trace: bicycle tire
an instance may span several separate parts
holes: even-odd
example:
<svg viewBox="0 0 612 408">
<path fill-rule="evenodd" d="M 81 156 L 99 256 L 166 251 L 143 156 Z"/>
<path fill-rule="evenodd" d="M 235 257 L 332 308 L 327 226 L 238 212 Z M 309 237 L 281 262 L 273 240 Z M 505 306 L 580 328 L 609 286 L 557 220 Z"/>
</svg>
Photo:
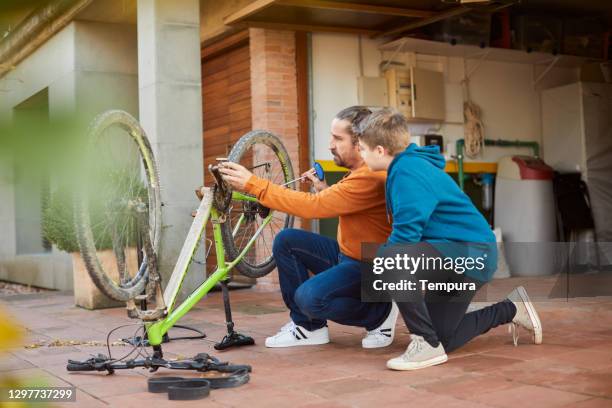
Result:
<svg viewBox="0 0 612 408">
<path fill-rule="evenodd" d="M 98 115 L 91 124 L 88 133 L 88 155 L 94 153 L 96 141 L 104 131 L 113 126 L 118 126 L 127 132 L 137 147 L 139 159 L 145 169 L 146 188 L 148 195 L 148 232 L 154 253 L 158 251 L 161 232 L 161 202 L 158 170 L 150 143 L 144 131 L 136 119 L 127 112 L 119 110 L 110 110 Z M 78 243 L 83 260 L 90 277 L 99 290 L 112 299 L 123 302 L 134 298 L 144 291 L 148 275 L 146 257 L 139 266 L 138 270 L 133 278 L 120 284 L 115 283 L 104 269 L 98 257 L 90 218 L 87 194 L 83 193 L 83 189 L 78 189 L 73 201 L 75 230 Z"/>
<path fill-rule="evenodd" d="M 266 146 L 272 150 L 281 165 L 283 176 L 283 182 L 288 182 L 294 179 L 294 172 L 289 155 L 287 151 L 279 138 L 272 133 L 262 130 L 254 130 L 241 137 L 237 143 L 232 148 L 228 156 L 228 161 L 239 163 L 241 159 L 251 148 L 258 144 Z M 242 274 L 251 278 L 260 278 L 268 274 L 275 268 L 276 264 L 274 259 L 271 255 L 265 261 L 253 264 L 243 258 L 241 261 L 236 264 L 236 269 Z M 235 242 L 231 223 L 228 220 L 221 224 L 222 239 L 225 247 L 226 254 L 230 261 L 237 258 L 241 251 Z M 283 228 L 292 228 L 295 217 L 287 215 L 284 223 Z"/>
</svg>

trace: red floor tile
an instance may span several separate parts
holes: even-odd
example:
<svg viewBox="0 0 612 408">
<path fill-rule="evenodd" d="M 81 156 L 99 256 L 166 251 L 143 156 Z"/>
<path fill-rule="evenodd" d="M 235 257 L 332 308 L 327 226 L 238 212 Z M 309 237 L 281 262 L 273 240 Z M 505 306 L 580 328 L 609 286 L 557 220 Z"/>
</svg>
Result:
<svg viewBox="0 0 612 408">
<path fill-rule="evenodd" d="M 180 404 L 184 406 L 230 407 L 234 406 L 336 408 L 368 406 L 469 407 L 514 407 L 528 401 L 530 407 L 564 406 L 594 408 L 612 405 L 612 298 L 559 300 L 535 302 L 544 323 L 544 345 L 531 345 L 526 334 L 521 337 L 519 347 L 514 347 L 505 325 L 496 328 L 451 354 L 448 363 L 413 372 L 397 372 L 386 369 L 386 361 L 403 353 L 410 339 L 402 321 L 398 322 L 396 341 L 388 348 L 366 351 L 360 347 L 364 329 L 330 323 L 330 345 L 269 350 L 263 346 L 265 337 L 273 335 L 289 318 L 279 292 L 254 290 L 232 291 L 231 297 L 236 306 L 234 315 L 237 329 L 254 337 L 257 345 L 220 352 L 212 347 L 226 332 L 220 293 L 212 293 L 180 322 L 203 329 L 209 337 L 203 340 L 174 341 L 163 346 L 166 357 L 190 357 L 201 352 L 210 353 L 224 361 L 251 365 L 253 369 L 250 384 L 231 390 L 213 390 L 209 399 Z M 201 376 L 197 373 L 174 372 L 164 369 L 152 374 L 143 369 L 120 371 L 111 377 L 101 373 L 68 373 L 65 367 L 68 358 L 83 360 L 96 353 L 106 353 L 105 347 L 82 345 L 52 348 L 43 346 L 35 349 L 18 349 L 0 362 L 0 376 L 9 374 L 22 378 L 37 378 L 49 384 L 77 386 L 77 402 L 63 405 L 73 407 L 123 406 L 178 406 L 164 395 L 146 393 L 146 379 L 151 376 Z M 60 339 L 105 341 L 106 332 L 115 326 L 132 323 L 121 308 L 93 312 L 74 307 L 70 296 L 58 295 L 7 302 L 7 306 L 28 330 L 27 342 Z M 496 282 L 488 296 L 503 297 L 518 281 Z M 552 283 L 545 279 L 528 282 L 544 292 Z M 111 340 L 133 335 L 129 327 L 114 333 Z M 111 348 L 115 356 L 125 353 L 130 348 L 115 346 Z M 171 336 L 185 333 L 174 329 Z"/>
</svg>

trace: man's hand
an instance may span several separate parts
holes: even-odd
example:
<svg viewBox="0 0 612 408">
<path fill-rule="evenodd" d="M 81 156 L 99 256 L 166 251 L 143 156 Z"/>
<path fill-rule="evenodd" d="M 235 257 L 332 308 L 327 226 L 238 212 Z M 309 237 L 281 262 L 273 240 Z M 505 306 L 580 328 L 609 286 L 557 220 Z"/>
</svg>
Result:
<svg viewBox="0 0 612 408">
<path fill-rule="evenodd" d="M 223 179 L 231 185 L 236 190 L 244 192 L 246 184 L 250 178 L 254 174 L 240 164 L 227 161 L 229 162 L 223 162 L 219 164 L 219 170 L 222 175 Z"/>
<path fill-rule="evenodd" d="M 301 175 L 301 177 L 305 177 L 304 181 L 310 184 L 315 191 L 317 193 L 329 187 L 325 181 L 319 180 L 317 176 L 316 177 L 316 172 L 314 168 L 311 168 L 311 169 L 305 172 Z"/>
</svg>

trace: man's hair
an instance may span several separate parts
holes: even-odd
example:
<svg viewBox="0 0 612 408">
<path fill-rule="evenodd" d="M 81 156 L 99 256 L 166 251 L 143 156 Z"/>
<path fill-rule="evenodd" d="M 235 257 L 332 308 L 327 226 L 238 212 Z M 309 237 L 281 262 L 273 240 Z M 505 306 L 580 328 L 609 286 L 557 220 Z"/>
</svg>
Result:
<svg viewBox="0 0 612 408">
<path fill-rule="evenodd" d="M 378 146 L 384 147 L 390 155 L 394 156 L 402 151 L 409 145 L 410 141 L 409 124 L 406 118 L 402 114 L 395 110 L 390 108 L 383 108 L 372 113 L 361 123 L 359 128 L 356 133 L 359 139 L 364 143 L 371 148 Z"/>
<path fill-rule="evenodd" d="M 364 106 L 353 106 L 345 108 L 336 114 L 335 118 L 339 120 L 344 120 L 348 121 L 350 125 L 348 126 L 347 130 L 351 135 L 352 142 L 355 144 L 358 143 L 357 133 L 360 127 L 363 122 L 372 112 L 370 109 Z"/>
</svg>

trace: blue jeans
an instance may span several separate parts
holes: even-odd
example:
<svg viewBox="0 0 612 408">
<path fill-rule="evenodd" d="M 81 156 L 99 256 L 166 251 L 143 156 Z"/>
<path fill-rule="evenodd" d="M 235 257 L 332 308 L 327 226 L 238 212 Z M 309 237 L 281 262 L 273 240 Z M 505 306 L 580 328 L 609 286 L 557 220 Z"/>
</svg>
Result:
<svg viewBox="0 0 612 408">
<path fill-rule="evenodd" d="M 284 302 L 290 310 L 290 316 L 294 323 L 311 331 L 324 327 L 328 319 L 344 325 L 357 326 L 372 330 L 381 325 L 391 311 L 391 303 L 361 303 L 361 262 L 340 253 L 337 241 L 317 234 L 297 229 L 287 229 L 281 231 L 274 239 L 273 252 L 278 268 L 280 285 Z M 311 278 L 308 271 L 315 275 Z"/>
</svg>

